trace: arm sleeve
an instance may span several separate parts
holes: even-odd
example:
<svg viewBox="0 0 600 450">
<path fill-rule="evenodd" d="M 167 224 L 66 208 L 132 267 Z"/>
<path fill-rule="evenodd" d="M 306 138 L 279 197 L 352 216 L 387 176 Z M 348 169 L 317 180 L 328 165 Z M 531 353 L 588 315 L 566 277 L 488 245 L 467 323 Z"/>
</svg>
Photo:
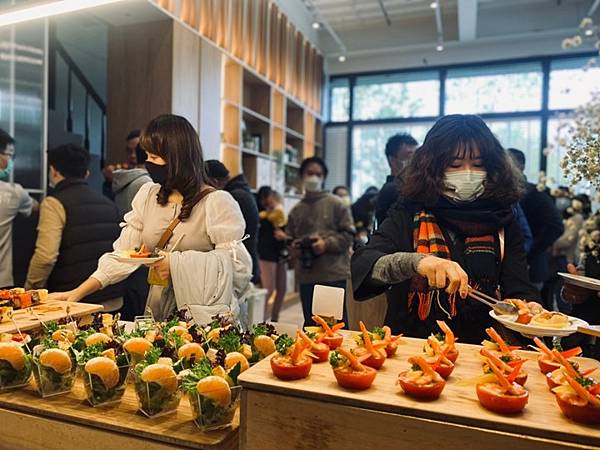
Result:
<svg viewBox="0 0 600 450">
<path fill-rule="evenodd" d="M 142 244 L 142 234 L 144 222 L 144 213 L 150 192 L 150 189 L 155 185 L 148 183 L 139 190 L 132 203 L 132 210 L 124 216 L 124 221 L 121 225 L 122 229 L 119 238 L 114 242 L 113 247 L 114 251 L 123 251 L 135 248 Z M 99 259 L 98 268 L 91 276 L 99 281 L 103 288 L 109 285 L 117 283 L 125 279 L 139 267 L 132 264 L 121 263 L 106 253 Z"/>
<path fill-rule="evenodd" d="M 531 283 L 529 279 L 527 261 L 523 247 L 523 243 L 520 229 L 518 224 L 515 219 L 505 230 L 505 247 L 504 258 L 501 264 L 500 277 L 500 286 L 502 298 L 518 298 L 535 301 L 540 299 L 540 294 Z"/>
<path fill-rule="evenodd" d="M 562 235 L 564 228 L 560 215 L 552 199 L 549 194 L 542 192 L 537 195 L 535 199 L 536 203 L 536 213 L 541 214 L 541 221 L 544 225 L 540 233 L 536 233 L 534 237 L 532 246 L 530 251 L 530 255 L 536 255 L 545 251 Z"/>
<path fill-rule="evenodd" d="M 18 209 L 20 214 L 27 216 L 31 215 L 33 203 L 32 199 L 26 191 L 19 185 L 19 207 Z"/>
<path fill-rule="evenodd" d="M 347 252 L 351 247 L 353 243 L 355 232 L 353 221 L 349 208 L 345 207 L 341 202 L 337 201 L 334 203 L 335 207 L 335 215 L 338 226 L 337 232 L 328 233 L 324 238 L 327 245 L 327 253 L 340 253 Z"/>
<path fill-rule="evenodd" d="M 36 242 L 36 248 L 31 260 L 25 284 L 25 289 L 37 289 L 45 287 L 48 279 L 56 263 L 59 253 L 62 237 L 62 233 L 66 223 L 66 216 L 64 208 L 58 199 L 52 197 L 47 197 L 42 203 L 40 207 L 40 214 L 38 226 L 38 234 Z"/>
<path fill-rule="evenodd" d="M 426 255 L 417 253 L 403 252 L 399 252 L 379 258 L 373 267 L 371 278 L 374 283 L 380 283 L 383 285 L 397 284 L 413 277 L 417 272 L 417 267 L 419 263 Z"/>
<path fill-rule="evenodd" d="M 372 237 L 367 245 L 361 247 L 353 254 L 351 262 L 352 282 L 354 289 L 354 296 L 356 300 L 366 300 L 383 293 L 388 288 L 391 283 L 373 279 L 373 275 L 374 267 L 379 259 L 387 255 L 410 250 L 407 248 L 400 248 L 398 236 L 404 232 L 407 225 L 403 223 L 398 216 L 395 214 L 386 219 Z M 389 262 L 384 261 L 385 268 Z"/>
</svg>

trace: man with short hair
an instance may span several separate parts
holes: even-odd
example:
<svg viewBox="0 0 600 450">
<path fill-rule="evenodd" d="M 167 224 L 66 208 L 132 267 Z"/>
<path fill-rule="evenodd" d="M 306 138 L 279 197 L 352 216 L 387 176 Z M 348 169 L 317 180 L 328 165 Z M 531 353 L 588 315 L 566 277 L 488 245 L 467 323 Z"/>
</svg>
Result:
<svg viewBox="0 0 600 450">
<path fill-rule="evenodd" d="M 13 275 L 12 234 L 12 223 L 17 214 L 21 214 L 25 216 L 29 216 L 33 210 L 37 210 L 38 205 L 36 201 L 30 197 L 20 184 L 10 182 L 10 175 L 13 169 L 13 160 L 15 152 L 14 146 L 15 140 L 5 131 L 0 128 L 0 288 L 13 287 L 14 282 Z"/>
<path fill-rule="evenodd" d="M 355 231 L 350 210 L 338 197 L 322 189 L 328 172 L 325 162 L 319 156 L 304 159 L 299 170 L 304 190 L 304 197 L 290 210 L 286 232 L 292 241 L 291 247 L 295 256 L 296 276 L 300 286 L 300 293 L 305 325 L 312 324 L 312 300 L 314 288 L 316 284 L 345 288 L 350 275 L 350 252 L 354 239 Z M 344 316 L 346 316 L 346 308 L 344 304 Z"/>
<path fill-rule="evenodd" d="M 386 144 L 385 153 L 387 160 L 391 170 L 391 174 L 387 177 L 386 182 L 381 189 L 377 200 L 375 216 L 379 227 L 387 216 L 388 210 L 395 204 L 398 199 L 399 194 L 397 178 L 402 170 L 407 164 L 419 143 L 410 135 L 406 133 L 401 134 L 396 134 L 389 138 Z"/>
<path fill-rule="evenodd" d="M 96 268 L 98 259 L 104 254 L 112 251 L 113 242 L 118 238 L 120 233 L 118 212 L 116 206 L 109 200 L 89 187 L 85 180 L 89 173 L 90 154 L 87 150 L 77 145 L 67 144 L 48 150 L 49 182 L 55 191 L 41 203 L 36 248 L 30 264 L 25 287 L 29 289 L 41 288 L 45 287 L 52 291 L 64 292 L 72 290 L 89 277 Z M 117 311 L 123 306 L 123 284 L 118 284 L 97 292 L 83 301 L 103 304 L 105 311 Z"/>
<path fill-rule="evenodd" d="M 133 169 L 137 167 L 145 161 L 145 154 L 139 146 L 139 143 L 141 135 L 141 130 L 135 129 L 129 132 L 125 140 L 126 141 L 125 154 L 125 162 L 120 162 L 116 164 L 110 164 L 103 168 L 103 174 L 105 178 L 103 185 L 103 194 L 112 200 L 115 200 L 115 194 L 113 188 L 113 176 L 115 171 Z"/>
<path fill-rule="evenodd" d="M 260 219 L 256 201 L 248 183 L 244 175 L 240 174 L 232 178 L 230 173 L 223 163 L 217 160 L 206 160 L 205 165 L 207 175 L 211 184 L 218 189 L 229 192 L 239 205 L 246 224 L 245 234 L 250 237 L 243 242 L 252 258 L 253 270 L 253 275 L 252 282 L 256 284 L 260 282 L 260 269 L 258 259 L 258 255 L 257 238 Z"/>
<path fill-rule="evenodd" d="M 521 207 L 525 215 L 533 236 L 533 242 L 527 256 L 529 267 L 529 277 L 539 290 L 550 275 L 550 256 L 549 251 L 554 243 L 562 234 L 564 230 L 562 219 L 549 192 L 538 190 L 535 184 L 527 182 L 525 195 L 520 202 Z M 524 172 L 526 161 L 525 153 L 515 148 L 509 148 L 508 152 L 526 180 Z M 545 305 L 549 309 L 553 309 L 553 305 Z"/>
</svg>

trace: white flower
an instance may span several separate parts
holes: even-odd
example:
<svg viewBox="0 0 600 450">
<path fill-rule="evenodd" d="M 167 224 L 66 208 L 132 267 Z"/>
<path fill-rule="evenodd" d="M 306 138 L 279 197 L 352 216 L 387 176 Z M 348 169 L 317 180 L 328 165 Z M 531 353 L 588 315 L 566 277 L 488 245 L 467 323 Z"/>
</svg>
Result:
<svg viewBox="0 0 600 450">
<path fill-rule="evenodd" d="M 593 25 L 593 21 L 592 18 L 588 17 L 584 17 L 580 23 L 579 28 L 580 28 L 584 29 L 592 26 Z"/>
<path fill-rule="evenodd" d="M 562 49 L 566 50 L 570 49 L 574 47 L 574 45 L 571 39 L 569 38 L 565 38 L 562 42 L 561 46 L 562 48 Z"/>
<path fill-rule="evenodd" d="M 598 40 L 597 42 L 596 40 L 595 47 L 598 50 L 600 50 L 600 40 Z"/>
<path fill-rule="evenodd" d="M 572 38 L 572 42 L 575 47 L 577 47 L 581 45 L 583 41 L 581 36 L 577 35 Z"/>
<path fill-rule="evenodd" d="M 573 210 L 578 211 L 578 212 L 583 210 L 583 204 L 580 200 L 576 200 L 576 199 L 572 201 L 572 206 Z"/>
</svg>

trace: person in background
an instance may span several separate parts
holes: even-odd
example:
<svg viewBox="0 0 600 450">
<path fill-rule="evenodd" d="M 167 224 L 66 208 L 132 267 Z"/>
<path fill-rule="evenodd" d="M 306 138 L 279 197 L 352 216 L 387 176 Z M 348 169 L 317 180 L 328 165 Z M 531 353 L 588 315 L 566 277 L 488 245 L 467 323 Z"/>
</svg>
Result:
<svg viewBox="0 0 600 450">
<path fill-rule="evenodd" d="M 107 198 L 89 187 L 85 180 L 89 173 L 90 156 L 88 150 L 73 144 L 67 144 L 49 150 L 47 154 L 49 169 L 49 183 L 54 189 L 52 194 L 45 198 L 41 204 L 37 238 L 35 251 L 30 263 L 25 288 L 32 289 L 46 288 L 50 291 L 67 291 L 73 289 L 83 282 L 96 267 L 98 258 L 112 249 L 112 242 L 119 236 L 119 215 L 116 206 Z M 102 304 L 105 311 L 114 312 L 122 308 L 124 288 L 123 284 L 116 284 L 105 290 L 84 298 L 85 302 Z"/>
<path fill-rule="evenodd" d="M 113 172 L 122 169 L 126 170 L 136 168 L 136 167 L 140 161 L 138 161 L 137 151 L 140 140 L 141 131 L 139 129 L 135 129 L 130 131 L 126 138 L 125 161 L 114 164 L 110 164 L 103 168 L 103 174 L 105 178 L 103 185 L 103 194 L 112 200 L 114 200 L 113 183 Z"/>
<path fill-rule="evenodd" d="M 356 239 L 359 245 L 362 244 L 366 244 L 374 229 L 375 221 L 376 204 L 380 193 L 376 187 L 370 186 L 364 193 L 352 206 L 351 209 L 356 230 Z"/>
<path fill-rule="evenodd" d="M 205 165 L 209 183 L 218 189 L 229 192 L 239 205 L 246 224 L 245 235 L 249 236 L 244 242 L 245 247 L 251 255 L 253 267 L 252 272 L 253 273 L 252 282 L 256 284 L 260 282 L 260 268 L 258 262 L 257 243 L 259 223 L 258 210 L 255 199 L 250 189 L 248 182 L 243 174 L 232 177 L 224 164 L 217 160 L 207 160 Z"/>
<path fill-rule="evenodd" d="M 15 140 L 5 131 L 0 128 L 0 288 L 6 288 L 13 287 L 14 280 L 13 276 L 12 233 L 12 224 L 15 217 L 19 214 L 26 216 L 30 216 L 33 211 L 37 211 L 39 206 L 36 200 L 30 197 L 20 184 L 10 182 L 10 176 L 14 166 L 15 147 L 14 149 Z"/>
<path fill-rule="evenodd" d="M 535 184 L 527 182 L 525 194 L 520 203 L 529 224 L 533 237 L 533 243 L 527 257 L 529 265 L 529 275 L 531 282 L 535 284 L 538 289 L 542 288 L 544 282 L 550 278 L 550 252 L 553 244 L 560 237 L 564 231 L 562 220 L 551 196 L 546 190 L 540 191 Z M 522 177 L 526 180 L 524 173 L 526 162 L 525 154 L 518 149 L 510 148 L 507 150 L 522 173 Z M 545 304 L 546 308 L 552 309 L 552 304 Z"/>
<path fill-rule="evenodd" d="M 375 216 L 379 227 L 387 216 L 389 208 L 394 205 L 398 199 L 399 191 L 398 180 L 397 178 L 402 170 L 408 163 L 412 155 L 418 146 L 418 142 L 409 134 L 404 133 L 394 135 L 388 139 L 385 149 L 385 154 L 392 174 L 387 177 L 386 182 L 381 189 L 377 200 Z"/>
<path fill-rule="evenodd" d="M 341 186 L 337 186 L 332 190 L 332 194 L 333 194 L 339 197 L 346 206 L 350 208 L 352 204 L 349 189 L 345 186 L 339 185 Z"/>
<path fill-rule="evenodd" d="M 292 241 L 291 247 L 295 261 L 296 276 L 300 286 L 300 294 L 304 317 L 305 325 L 312 323 L 312 303 L 313 291 L 316 284 L 345 288 L 350 272 L 350 249 L 353 243 L 355 232 L 350 211 L 338 197 L 323 190 L 324 181 L 329 173 L 325 163 L 320 157 L 309 157 L 302 162 L 299 172 L 304 190 L 304 196 L 290 211 L 286 233 Z"/>
<path fill-rule="evenodd" d="M 148 155 L 146 167 L 154 183 L 144 184 L 134 199 L 132 211 L 127 214 L 119 238 L 112 244 L 115 252 L 131 251 L 136 248 L 156 249 L 162 240 L 160 255 L 164 258 L 151 266 L 150 287 L 147 306 L 156 320 L 163 321 L 179 309 L 188 308 L 200 322 L 220 313 L 231 313 L 235 320 L 239 317 L 240 302 L 249 290 L 251 275 L 251 257 L 241 242 L 245 225 L 239 206 L 229 193 L 208 186 L 199 137 L 190 123 L 183 117 L 165 113 L 151 120 L 142 134 L 140 145 Z M 78 301 L 100 290 L 124 280 L 136 269 L 137 265 L 118 261 L 108 253 L 99 258 L 97 270 L 85 281 L 73 290 L 51 294 L 50 300 Z"/>
<path fill-rule="evenodd" d="M 280 194 L 268 186 L 264 186 L 259 189 L 257 197 L 260 221 L 258 240 L 258 251 L 262 286 L 267 290 L 264 314 L 265 320 L 278 321 L 287 289 L 287 252 L 285 228 L 287 224 L 287 219 Z M 273 296 L 273 303 L 269 313 L 269 301 Z"/>
<path fill-rule="evenodd" d="M 435 123 L 401 175 L 401 198 L 367 244 L 356 251 L 352 259 L 352 274 L 355 299 L 366 300 L 389 290 L 386 323 L 395 333 L 424 338 L 439 329 L 435 321 L 452 318 L 451 327 L 462 342 L 478 344 L 484 339 L 486 326 L 496 325 L 489 315 L 489 307 L 467 297 L 469 285 L 495 298 L 499 289 L 502 298 L 520 298 L 535 301 L 540 296 L 528 280 L 526 257 L 523 249 L 520 229 L 514 218 L 512 205 L 517 202 L 523 189 L 522 178 L 504 149 L 480 117 L 456 114 L 443 117 Z"/>
<path fill-rule="evenodd" d="M 115 202 L 119 211 L 121 219 L 131 210 L 133 199 L 139 190 L 143 185 L 152 181 L 144 165 L 147 156 L 138 143 L 135 153 L 135 166 L 128 169 L 117 169 L 112 172 L 112 190 Z"/>
<path fill-rule="evenodd" d="M 513 206 L 515 218 L 520 227 L 523 239 L 523 247 L 526 254 L 528 254 L 533 244 L 533 236 L 528 222 L 524 212 L 520 204 L 518 202 Z"/>
</svg>

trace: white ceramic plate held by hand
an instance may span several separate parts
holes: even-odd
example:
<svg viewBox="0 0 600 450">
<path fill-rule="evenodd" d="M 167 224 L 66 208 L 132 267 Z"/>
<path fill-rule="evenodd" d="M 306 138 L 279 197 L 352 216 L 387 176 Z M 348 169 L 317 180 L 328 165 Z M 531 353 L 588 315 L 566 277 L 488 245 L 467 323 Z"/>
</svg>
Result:
<svg viewBox="0 0 600 450">
<path fill-rule="evenodd" d="M 581 319 L 569 316 L 569 326 L 562 328 L 543 327 L 535 325 L 523 324 L 516 322 L 517 316 L 509 316 L 497 315 L 493 310 L 489 312 L 491 317 L 499 322 L 509 329 L 517 332 L 527 337 L 537 336 L 540 337 L 547 337 L 551 336 L 564 337 L 576 333 L 579 326 L 590 326 L 587 322 Z"/>
<path fill-rule="evenodd" d="M 119 262 L 137 265 L 144 265 L 153 264 L 164 259 L 164 256 L 151 257 L 145 258 L 136 258 L 129 256 L 131 252 L 127 251 L 122 252 L 114 252 L 109 254 Z"/>
<path fill-rule="evenodd" d="M 580 275 L 559 272 L 558 274 L 565 280 L 565 283 L 595 291 L 600 291 L 600 280 Z"/>
</svg>

